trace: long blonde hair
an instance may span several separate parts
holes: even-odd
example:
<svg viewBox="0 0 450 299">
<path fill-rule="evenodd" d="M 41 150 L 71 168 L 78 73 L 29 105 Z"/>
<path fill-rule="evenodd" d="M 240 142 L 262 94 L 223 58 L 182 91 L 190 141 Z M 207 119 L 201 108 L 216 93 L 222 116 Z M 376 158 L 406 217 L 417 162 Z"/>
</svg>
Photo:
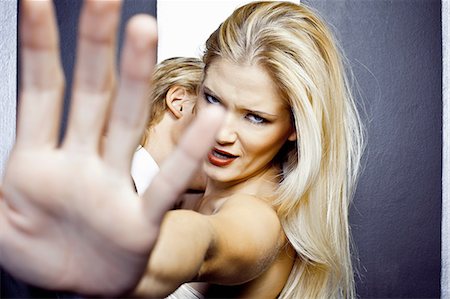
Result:
<svg viewBox="0 0 450 299">
<path fill-rule="evenodd" d="M 296 144 L 289 149 L 285 158 L 278 200 L 274 203 L 285 233 L 297 253 L 296 261 L 287 282 L 279 297 L 284 298 L 351 298 L 355 297 L 354 276 L 351 257 L 348 213 L 350 201 L 353 196 L 363 145 L 361 122 L 351 94 L 343 63 L 343 59 L 331 33 L 323 21 L 309 7 L 286 2 L 254 2 L 237 9 L 208 39 L 203 59 L 207 68 L 218 57 L 239 64 L 258 64 L 264 67 L 277 85 L 280 96 L 289 105 L 297 135 Z"/>
</svg>

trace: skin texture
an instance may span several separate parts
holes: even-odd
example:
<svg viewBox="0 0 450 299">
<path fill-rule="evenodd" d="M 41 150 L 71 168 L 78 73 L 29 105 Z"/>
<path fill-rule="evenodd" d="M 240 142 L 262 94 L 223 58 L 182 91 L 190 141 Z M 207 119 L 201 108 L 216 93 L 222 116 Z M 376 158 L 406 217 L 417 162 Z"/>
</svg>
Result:
<svg viewBox="0 0 450 299">
<path fill-rule="evenodd" d="M 207 96 L 199 100 L 199 112 L 211 106 L 226 106 L 227 110 L 226 120 L 216 136 L 216 142 L 214 146 L 238 156 L 232 163 L 225 166 L 212 165 L 206 157 L 204 167 L 208 177 L 208 181 L 204 197 L 194 211 L 171 211 L 165 219 L 155 249 L 152 254 L 145 274 L 135 292 L 137 296 L 160 298 L 166 296 L 175 290 L 180 284 L 193 281 L 211 283 L 198 288 L 208 295 L 216 292 L 214 285 L 228 285 L 227 290 L 231 297 L 256 298 L 275 298 L 281 290 L 290 272 L 295 254 L 287 242 L 277 215 L 271 204 L 275 197 L 274 192 L 278 184 L 280 169 L 272 162 L 279 149 L 287 142 L 295 139 L 288 112 L 266 72 L 257 65 L 237 65 L 224 60 L 216 60 L 208 69 L 204 83 L 204 90 L 208 91 Z M 263 115 L 272 114 L 264 124 L 255 124 L 256 109 Z M 224 296 L 224 288 L 215 295 Z M 216 99 L 208 98 L 213 90 Z"/>
<path fill-rule="evenodd" d="M 10 273 L 25 282 L 49 289 L 69 290 L 89 295 L 117 296 L 131 290 L 139 280 L 153 248 L 164 215 L 187 185 L 199 162 L 206 153 L 223 117 L 223 110 L 217 109 L 200 114 L 179 144 L 178 148 L 161 167 L 161 171 L 140 200 L 135 193 L 129 178 L 130 161 L 146 124 L 148 84 L 155 60 L 156 30 L 155 20 L 141 14 L 131 19 L 127 26 L 125 43 L 120 64 L 120 78 L 115 78 L 115 39 L 121 5 L 121 1 L 86 1 L 81 12 L 71 111 L 65 139 L 58 146 L 58 136 L 64 81 L 59 55 L 58 37 L 52 1 L 22 1 L 20 21 L 20 48 L 22 60 L 22 71 L 17 140 L 9 159 L 0 192 L 0 265 Z M 105 148 L 100 152 L 100 141 L 105 127 L 109 130 Z"/>
<path fill-rule="evenodd" d="M 198 102 L 200 109 L 208 104 L 223 106 L 227 108 L 227 116 L 225 122 L 216 139 L 215 149 L 225 151 L 238 157 L 230 164 L 224 167 L 218 167 L 206 160 L 203 165 L 207 176 L 213 181 L 233 185 L 271 167 L 271 161 L 288 139 L 292 142 L 296 137 L 295 132 L 292 128 L 289 110 L 278 95 L 275 85 L 267 73 L 258 65 L 239 65 L 220 59 L 215 61 L 208 67 L 207 74 L 202 86 L 203 100 Z M 221 187 L 226 189 L 226 184 Z"/>
</svg>

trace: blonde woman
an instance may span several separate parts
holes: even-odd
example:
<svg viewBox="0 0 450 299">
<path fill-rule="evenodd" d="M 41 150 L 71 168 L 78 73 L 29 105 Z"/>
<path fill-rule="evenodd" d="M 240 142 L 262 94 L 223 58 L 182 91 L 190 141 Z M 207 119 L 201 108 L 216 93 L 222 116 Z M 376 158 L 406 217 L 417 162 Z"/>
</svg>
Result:
<svg viewBox="0 0 450 299">
<path fill-rule="evenodd" d="M 237 9 L 208 39 L 204 56 L 205 71 L 198 108 L 199 117 L 212 107 L 224 107 L 227 111 L 223 125 L 215 138 L 215 143 L 204 159 L 203 167 L 208 177 L 205 195 L 193 211 L 183 210 L 170 211 L 164 217 L 155 246 L 146 239 L 145 228 L 154 233 L 158 227 L 163 203 L 145 193 L 147 206 L 159 208 L 155 210 L 147 208 L 144 213 L 137 213 L 123 204 L 124 213 L 133 213 L 133 222 L 123 222 L 115 235 L 101 225 L 110 215 L 119 216 L 109 205 L 99 220 L 76 209 L 70 216 L 77 233 L 86 232 L 85 241 L 78 235 L 83 251 L 71 256 L 70 270 L 55 288 L 65 287 L 90 294 L 116 294 L 133 286 L 145 255 L 151 252 L 146 269 L 134 293 L 139 296 L 154 297 L 173 296 L 177 298 L 216 297 L 267 298 L 350 298 L 355 296 L 351 259 L 348 217 L 348 206 L 353 193 L 362 146 L 360 121 L 347 83 L 341 56 L 325 23 L 307 7 L 283 2 L 255 2 Z M 150 191 L 160 187 L 163 195 L 174 186 L 181 188 L 176 179 L 167 179 L 171 174 L 163 170 L 150 186 Z M 181 145 L 190 156 L 202 138 L 191 133 Z M 151 228 L 140 223 L 145 213 L 153 215 Z M 66 191 L 65 196 L 76 203 L 85 199 Z M 89 273 L 85 263 L 90 260 L 95 266 L 95 274 Z M 94 188 L 88 194 L 102 198 L 100 190 Z M 132 198 L 131 192 L 121 192 L 121 197 Z M 100 246 L 102 254 L 97 256 L 91 254 Z M 179 175 L 172 166 L 174 178 Z"/>
<path fill-rule="evenodd" d="M 348 208 L 353 192 L 362 146 L 360 122 L 346 79 L 341 56 L 332 36 L 324 22 L 312 11 L 304 6 L 279 2 L 259 2 L 246 5 L 236 10 L 208 39 L 204 56 L 205 75 L 201 90 L 202 98 L 198 105 L 200 110 L 207 105 L 222 105 L 228 110 L 225 122 L 216 138 L 216 142 L 203 166 L 208 178 L 205 196 L 196 213 L 184 211 L 167 215 L 145 276 L 137 292 L 144 295 L 162 296 L 181 283 L 193 280 L 228 286 L 217 293 L 217 287 L 210 285 L 205 295 L 232 296 L 247 298 L 323 298 L 354 297 L 354 283 L 350 247 L 350 235 L 348 221 Z M 185 223 L 186 228 L 181 229 L 179 222 Z M 181 234 L 174 239 L 173 231 Z"/>
</svg>

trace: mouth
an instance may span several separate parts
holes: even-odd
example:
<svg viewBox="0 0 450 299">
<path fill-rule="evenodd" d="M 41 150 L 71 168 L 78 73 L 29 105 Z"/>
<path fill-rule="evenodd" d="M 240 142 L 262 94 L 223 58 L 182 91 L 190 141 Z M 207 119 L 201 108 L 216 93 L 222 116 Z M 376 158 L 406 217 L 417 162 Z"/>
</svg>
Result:
<svg viewBox="0 0 450 299">
<path fill-rule="evenodd" d="M 215 148 L 213 148 L 208 154 L 208 159 L 211 164 L 221 167 L 226 166 L 233 162 L 235 159 L 239 157 L 239 156 L 234 155 L 225 151 L 219 150 Z"/>
</svg>

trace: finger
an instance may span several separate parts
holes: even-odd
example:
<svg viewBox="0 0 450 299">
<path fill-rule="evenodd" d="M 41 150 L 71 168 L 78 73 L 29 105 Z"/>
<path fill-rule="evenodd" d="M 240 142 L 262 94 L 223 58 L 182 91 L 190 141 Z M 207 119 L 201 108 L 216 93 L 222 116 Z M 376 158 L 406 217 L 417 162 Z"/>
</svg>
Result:
<svg viewBox="0 0 450 299">
<path fill-rule="evenodd" d="M 150 87 L 150 81 L 156 58 L 156 53 L 157 33 L 156 22 L 152 17 L 144 15 L 139 15 L 132 18 L 127 26 L 126 33 L 126 38 L 123 50 L 121 62 L 121 72 L 120 83 L 117 96 L 111 112 L 108 128 L 108 136 L 104 150 L 104 157 L 107 162 L 118 170 L 128 174 L 130 171 L 131 158 L 142 135 L 147 121 L 149 106 L 148 96 Z"/>
<path fill-rule="evenodd" d="M 223 108 L 216 106 L 212 106 L 201 111 L 194 122 L 188 129 L 186 133 L 181 140 L 177 148 L 174 152 L 163 164 L 158 174 L 153 180 L 149 187 L 144 194 L 144 202 L 146 211 L 150 221 L 158 226 L 165 212 L 171 208 L 179 196 L 187 188 L 192 176 L 196 171 L 206 155 L 214 141 L 214 137 L 218 131 L 223 121 L 225 114 Z"/>
<path fill-rule="evenodd" d="M 80 18 L 79 32 L 75 70 L 70 112 L 64 147 L 77 150 L 98 150 L 101 135 L 111 97 L 115 92 L 115 53 L 117 28 L 119 23 L 121 4 L 121 0 L 107 1 L 88 0 L 84 2 Z"/>
<path fill-rule="evenodd" d="M 21 5 L 20 16 L 20 49 L 22 67 L 21 74 L 21 82 L 19 94 L 19 111 L 16 147 L 26 147 L 55 146 L 58 141 L 59 127 L 64 87 L 64 77 L 60 61 L 58 36 L 53 5 L 50 0 L 40 1 L 24 0 Z"/>
</svg>

